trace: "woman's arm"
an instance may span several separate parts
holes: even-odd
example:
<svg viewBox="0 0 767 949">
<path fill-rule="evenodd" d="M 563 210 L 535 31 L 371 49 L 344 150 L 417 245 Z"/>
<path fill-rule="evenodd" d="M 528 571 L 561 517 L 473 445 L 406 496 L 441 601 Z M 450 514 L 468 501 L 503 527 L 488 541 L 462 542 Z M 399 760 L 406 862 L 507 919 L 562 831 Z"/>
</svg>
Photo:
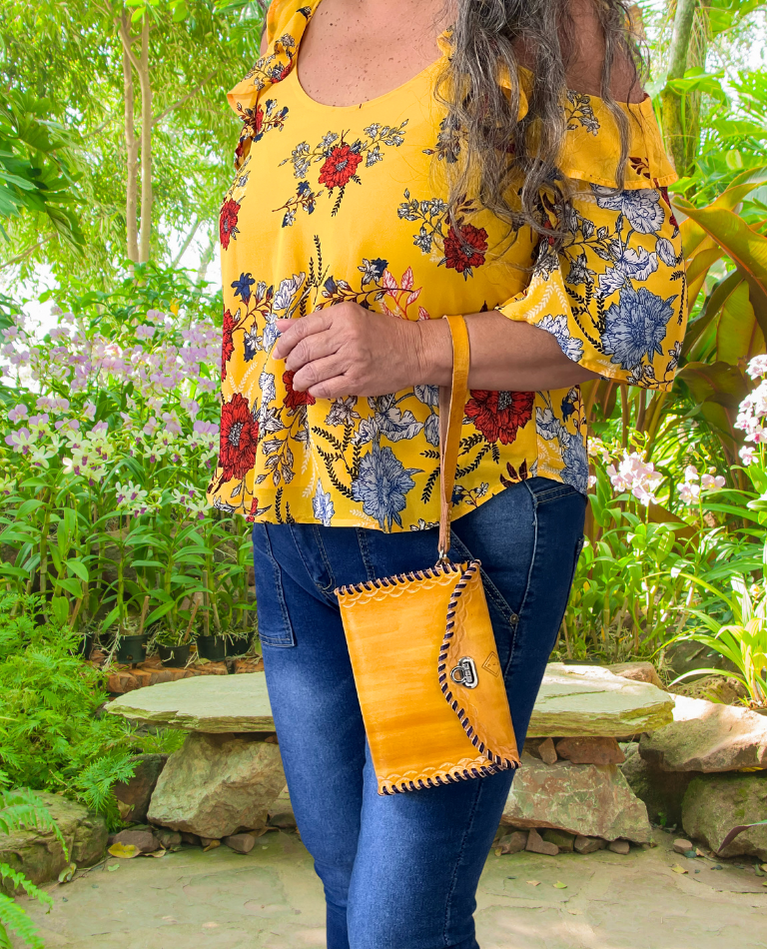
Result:
<svg viewBox="0 0 767 949">
<path fill-rule="evenodd" d="M 411 322 L 367 310 L 354 303 L 343 303 L 311 314 L 299 320 L 277 320 L 281 335 L 273 350 L 274 358 L 285 359 L 286 370 L 296 372 L 291 386 L 298 391 L 307 391 L 316 398 L 335 398 L 348 395 L 375 396 L 421 384 L 448 385 L 451 377 L 452 353 L 448 325 L 442 320 Z M 471 347 L 470 387 L 474 389 L 535 391 L 568 387 L 596 376 L 571 360 L 562 351 L 555 337 L 526 323 L 513 323 L 498 310 L 466 315 Z"/>
</svg>

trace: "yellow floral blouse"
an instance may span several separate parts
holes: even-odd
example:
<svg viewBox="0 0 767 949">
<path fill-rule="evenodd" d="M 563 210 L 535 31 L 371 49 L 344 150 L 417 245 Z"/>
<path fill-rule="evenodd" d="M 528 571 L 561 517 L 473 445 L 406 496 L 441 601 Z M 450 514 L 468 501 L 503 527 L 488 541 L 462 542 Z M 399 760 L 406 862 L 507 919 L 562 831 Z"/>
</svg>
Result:
<svg viewBox="0 0 767 949">
<path fill-rule="evenodd" d="M 526 321 L 554 335 L 568 357 L 602 376 L 654 389 L 671 387 L 686 321 L 685 281 L 679 235 L 665 189 L 676 177 L 663 149 L 649 98 L 625 109 L 630 127 L 629 163 L 622 191 L 614 187 L 620 134 L 603 100 L 573 91 L 567 97 L 568 137 L 559 166 L 578 186 L 562 252 L 522 228 L 500 258 L 492 252 L 506 234 L 499 220 L 467 199 L 459 209 L 458 233 L 448 224 L 444 167 L 456 159 L 461 140 L 445 131 L 444 111 L 432 97 L 440 60 L 397 89 L 356 106 L 336 107 L 316 103 L 303 91 L 294 68 L 301 38 L 318 0 L 273 0 L 267 19 L 268 48 L 247 78 L 229 93 L 229 101 L 244 123 L 235 158 L 236 173 L 221 208 L 220 233 L 224 296 L 220 459 L 207 493 L 213 506 L 262 522 L 304 522 L 395 531 L 429 527 L 438 521 L 438 391 L 427 384 L 373 398 L 316 399 L 291 387 L 292 375 L 272 355 L 276 318 L 298 317 L 347 300 L 398 319 L 421 320 L 497 308 L 511 320 Z M 458 518 L 513 483 L 539 474 L 586 491 L 588 472 L 584 415 L 579 388 L 537 392 L 471 391 L 465 411 L 452 515 Z M 444 57 L 450 53 L 450 33 L 439 38 Z"/>
</svg>

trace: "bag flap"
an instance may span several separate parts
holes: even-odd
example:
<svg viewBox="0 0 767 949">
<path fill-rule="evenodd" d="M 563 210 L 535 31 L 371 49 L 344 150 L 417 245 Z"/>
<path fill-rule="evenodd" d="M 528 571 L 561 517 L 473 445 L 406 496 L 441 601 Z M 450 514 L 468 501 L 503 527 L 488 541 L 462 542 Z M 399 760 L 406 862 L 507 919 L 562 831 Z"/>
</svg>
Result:
<svg viewBox="0 0 767 949">
<path fill-rule="evenodd" d="M 503 769 L 517 767 L 520 762 L 502 670 L 482 584 L 479 560 L 468 563 L 454 590 L 448 605 L 445 632 L 438 660 L 438 680 L 444 697 L 457 716 L 468 737 L 479 752 Z"/>
</svg>

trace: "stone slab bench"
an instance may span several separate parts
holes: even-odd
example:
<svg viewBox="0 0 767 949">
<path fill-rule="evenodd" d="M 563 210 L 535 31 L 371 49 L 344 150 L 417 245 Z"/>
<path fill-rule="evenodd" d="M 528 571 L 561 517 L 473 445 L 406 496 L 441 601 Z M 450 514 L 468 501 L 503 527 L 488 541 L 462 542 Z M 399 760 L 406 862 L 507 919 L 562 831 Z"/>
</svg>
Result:
<svg viewBox="0 0 767 949">
<path fill-rule="evenodd" d="M 673 697 L 650 683 L 626 679 L 598 666 L 574 666 L 550 662 L 534 709 L 528 733 L 529 737 L 574 737 L 589 736 L 623 738 L 657 729 L 673 721 Z M 136 720 L 205 733 L 266 732 L 275 730 L 263 671 L 247 675 L 205 676 L 185 678 L 132 691 L 115 699 L 106 706 L 108 712 Z"/>
</svg>

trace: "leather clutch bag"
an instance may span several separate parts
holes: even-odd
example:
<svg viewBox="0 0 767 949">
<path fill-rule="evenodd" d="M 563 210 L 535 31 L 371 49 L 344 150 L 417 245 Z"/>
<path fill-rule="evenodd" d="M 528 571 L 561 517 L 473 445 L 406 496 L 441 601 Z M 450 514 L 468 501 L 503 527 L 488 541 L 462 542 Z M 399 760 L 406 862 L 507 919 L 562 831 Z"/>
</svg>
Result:
<svg viewBox="0 0 767 949">
<path fill-rule="evenodd" d="M 484 592 L 479 561 L 456 564 L 448 559 L 451 500 L 458 457 L 460 430 L 468 394 L 469 341 L 465 320 L 460 316 L 448 316 L 454 355 L 448 412 L 441 411 L 440 482 L 441 503 L 438 562 L 431 568 L 341 587 L 336 590 L 365 727 L 380 795 L 422 789 L 447 783 L 481 777 L 518 766 L 519 758 L 506 691 Z"/>
</svg>

